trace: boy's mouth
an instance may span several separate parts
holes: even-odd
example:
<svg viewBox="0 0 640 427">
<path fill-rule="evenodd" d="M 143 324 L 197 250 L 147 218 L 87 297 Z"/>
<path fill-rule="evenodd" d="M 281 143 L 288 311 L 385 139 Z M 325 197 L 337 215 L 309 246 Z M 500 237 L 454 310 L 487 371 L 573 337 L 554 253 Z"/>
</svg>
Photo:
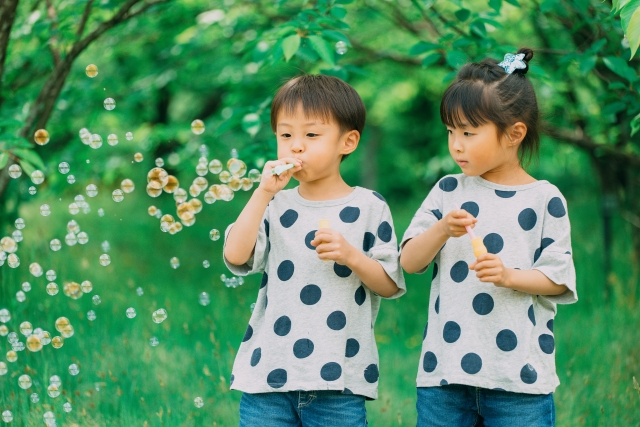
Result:
<svg viewBox="0 0 640 427">
<path fill-rule="evenodd" d="M 468 161 L 464 160 L 457 160 L 459 159 L 455 160 L 457 164 L 461 167 L 463 167 L 467 165 L 468 165 Z"/>
</svg>

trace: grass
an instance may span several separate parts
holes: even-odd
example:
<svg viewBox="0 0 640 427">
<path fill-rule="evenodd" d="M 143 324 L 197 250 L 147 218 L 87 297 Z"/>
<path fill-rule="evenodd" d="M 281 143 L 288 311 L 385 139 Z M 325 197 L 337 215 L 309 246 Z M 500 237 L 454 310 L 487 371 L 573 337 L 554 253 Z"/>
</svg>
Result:
<svg viewBox="0 0 640 427">
<path fill-rule="evenodd" d="M 90 200 L 92 212 L 74 217 L 89 236 L 89 243 L 52 252 L 47 246 L 52 237 L 64 238 L 69 196 L 50 204 L 54 213 L 45 219 L 38 214 L 38 203 L 25 204 L 20 211 L 27 224 L 20 250 L 21 264 L 16 270 L 1 266 L 0 308 L 7 307 L 13 316 L 8 325 L 13 332 L 24 319 L 53 333 L 56 317 L 68 316 L 76 332 L 58 351 L 47 345 L 41 353 L 20 352 L 17 363 L 9 363 L 9 374 L 0 377 L 0 410 L 11 409 L 15 425 L 41 425 L 44 411 L 53 410 L 60 426 L 136 425 L 141 426 L 237 426 L 240 393 L 227 390 L 232 363 L 250 316 L 250 305 L 256 298 L 260 277 L 252 276 L 238 289 L 226 289 L 218 276 L 227 272 L 221 261 L 222 239 L 213 243 L 207 236 L 211 227 L 223 230 L 239 211 L 249 194 L 238 194 L 232 203 L 218 202 L 198 215 L 196 224 L 174 236 L 160 232 L 158 220 L 148 216 L 145 209 L 152 203 L 169 213 L 173 206 L 169 201 L 142 197 L 140 188 L 120 204 L 112 202 L 105 188 L 97 198 Z M 570 306 L 560 306 L 556 324 L 557 366 L 561 384 L 556 393 L 557 426 L 640 426 L 640 395 L 633 385 L 633 376 L 640 379 L 640 342 L 637 330 L 637 297 L 626 257 L 625 223 L 617 223 L 616 274 L 612 279 L 614 296 L 608 303 L 603 301 L 605 279 L 600 263 L 600 232 L 591 215 L 597 203 L 587 189 L 569 199 L 580 302 Z M 383 302 L 375 331 L 380 353 L 379 400 L 367 403 L 370 426 L 415 425 L 415 380 L 424 324 L 426 320 L 430 274 L 407 276 L 408 294 L 401 299 Z M 95 290 L 73 301 L 61 293 L 52 297 L 45 293 L 46 277 L 35 278 L 27 272 L 30 262 L 39 262 L 45 271 L 51 268 L 58 272 L 56 282 L 91 280 Z M 405 230 L 420 200 L 391 205 L 398 231 Z M 49 376 L 56 374 L 62 378 L 62 395 L 54 399 L 45 394 Z M 111 264 L 105 268 L 98 264 L 101 241 L 109 240 Z M 14 297 L 23 281 L 29 281 L 33 287 L 22 304 Z M 152 322 L 151 313 L 160 306 L 168 310 L 168 319 L 159 325 Z M 35 381 L 29 391 L 18 388 L 17 377 L 27 372 Z M 210 294 L 211 304 L 205 307 L 198 304 L 198 294 L 205 291 Z M 71 362 L 80 365 L 80 375 L 73 377 L 66 370 Z M 138 314 L 133 320 L 124 316 L 127 307 L 134 307 Z M 192 402 L 197 395 L 204 399 L 204 408 L 197 409 Z M 179 257 L 180 268 L 170 269 L 169 258 Z M 62 405 L 69 400 L 74 407 L 70 413 L 63 412 Z M 0 342 L 0 355 L 10 349 L 4 338 Z M 31 393 L 39 393 L 40 401 L 34 404 L 28 400 Z M 88 310 L 95 310 L 97 318 L 92 322 L 86 318 Z M 97 293 L 103 302 L 95 306 L 90 298 Z M 148 340 L 155 335 L 161 344 L 153 348 Z M 101 218 L 95 212 L 102 206 L 107 214 Z M 201 262 L 209 259 L 211 266 L 205 269 Z M 135 291 L 139 286 L 145 293 L 140 297 Z"/>
</svg>

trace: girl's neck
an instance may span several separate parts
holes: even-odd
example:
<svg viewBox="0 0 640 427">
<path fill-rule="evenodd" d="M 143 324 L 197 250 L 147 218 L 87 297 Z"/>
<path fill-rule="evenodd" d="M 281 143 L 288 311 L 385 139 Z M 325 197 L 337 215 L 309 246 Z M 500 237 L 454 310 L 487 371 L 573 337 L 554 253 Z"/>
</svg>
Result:
<svg viewBox="0 0 640 427">
<path fill-rule="evenodd" d="M 514 162 L 503 164 L 480 175 L 485 180 L 498 184 L 505 185 L 524 185 L 538 181 L 527 173 L 522 167 L 519 162 Z"/>
</svg>

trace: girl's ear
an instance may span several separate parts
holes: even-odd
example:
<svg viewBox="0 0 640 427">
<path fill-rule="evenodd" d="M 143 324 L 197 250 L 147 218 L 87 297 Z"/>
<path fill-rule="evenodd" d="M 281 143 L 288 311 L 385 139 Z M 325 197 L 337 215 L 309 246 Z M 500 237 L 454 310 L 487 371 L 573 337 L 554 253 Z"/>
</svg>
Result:
<svg viewBox="0 0 640 427">
<path fill-rule="evenodd" d="M 508 131 L 509 140 L 509 145 L 518 146 L 522 141 L 525 137 L 527 133 L 527 126 L 522 122 L 516 122 Z"/>
<path fill-rule="evenodd" d="M 348 132 L 344 135 L 344 143 L 340 154 L 346 155 L 351 153 L 356 150 L 360 139 L 360 134 L 357 130 L 353 130 Z"/>
</svg>

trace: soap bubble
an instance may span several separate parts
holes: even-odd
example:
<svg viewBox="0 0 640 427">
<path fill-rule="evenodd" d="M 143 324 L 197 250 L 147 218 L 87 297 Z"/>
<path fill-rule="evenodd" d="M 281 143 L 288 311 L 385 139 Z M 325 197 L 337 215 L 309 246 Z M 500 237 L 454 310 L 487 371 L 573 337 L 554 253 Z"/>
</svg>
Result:
<svg viewBox="0 0 640 427">
<path fill-rule="evenodd" d="M 64 339 L 62 337 L 58 336 L 57 336 L 53 338 L 52 337 L 51 343 L 52 347 L 56 349 L 58 349 L 62 347 L 64 343 Z"/>
<path fill-rule="evenodd" d="M 61 387 L 62 382 L 61 381 L 60 377 L 58 375 L 54 375 L 50 377 L 49 383 L 57 387 Z"/>
<path fill-rule="evenodd" d="M 89 146 L 94 149 L 97 149 L 101 147 L 103 142 L 102 137 L 98 134 L 92 134 L 92 138 L 90 143 Z"/>
<path fill-rule="evenodd" d="M 48 132 L 44 129 L 40 129 L 35 132 L 34 137 L 35 142 L 39 145 L 44 145 L 48 143 L 50 139 L 50 136 Z"/>
<path fill-rule="evenodd" d="M 119 189 L 117 189 L 112 192 L 112 199 L 116 202 L 121 202 L 124 198 L 123 191 Z"/>
<path fill-rule="evenodd" d="M 0 322 L 5 323 L 9 322 L 11 320 L 11 316 L 9 310 L 5 308 L 4 309 L 0 309 Z"/>
<path fill-rule="evenodd" d="M 131 307 L 126 310 L 126 316 L 131 319 L 136 317 L 136 310 L 132 307 Z"/>
<path fill-rule="evenodd" d="M 205 268 L 209 268 L 210 266 L 210 262 L 208 260 L 204 260 L 203 263 L 203 267 Z"/>
<path fill-rule="evenodd" d="M 148 214 L 151 216 L 155 216 L 158 209 L 154 206 L 153 205 L 148 208 Z"/>
<path fill-rule="evenodd" d="M 43 204 L 40 208 L 40 212 L 42 216 L 46 216 L 50 215 L 51 211 L 49 205 L 47 204 Z"/>
<path fill-rule="evenodd" d="M 232 176 L 240 178 L 246 174 L 247 170 L 246 164 L 243 161 L 236 158 L 231 158 L 227 163 L 227 168 Z"/>
<path fill-rule="evenodd" d="M 29 267 L 29 270 L 32 275 L 36 277 L 38 277 L 42 276 L 43 272 L 43 270 L 41 266 L 37 263 L 31 263 Z"/>
<path fill-rule="evenodd" d="M 17 251 L 17 244 L 13 238 L 6 236 L 1 239 L 0 240 L 0 246 L 4 252 L 13 253 Z"/>
<path fill-rule="evenodd" d="M 28 191 L 30 195 L 34 195 L 38 192 L 37 191 L 36 187 L 32 186 L 30 186 L 28 190 Z"/>
<path fill-rule="evenodd" d="M 79 213 L 80 208 L 77 203 L 73 202 L 69 205 L 69 212 L 70 214 L 75 215 Z"/>
<path fill-rule="evenodd" d="M 143 153 L 138 152 L 134 154 L 134 158 L 135 162 L 142 162 L 144 158 L 142 154 Z"/>
<path fill-rule="evenodd" d="M 130 179 L 124 179 L 121 183 L 121 188 L 124 193 L 130 193 L 134 191 L 135 187 L 135 186 L 132 180 Z"/>
<path fill-rule="evenodd" d="M 97 76 L 98 74 L 98 68 L 97 66 L 93 64 L 89 64 L 85 69 L 85 72 L 88 77 L 93 78 Z"/>
<path fill-rule="evenodd" d="M 17 218 L 14 223 L 15 227 L 20 230 L 25 228 L 25 222 L 23 218 Z"/>
<path fill-rule="evenodd" d="M 110 111 L 114 109 L 115 109 L 116 105 L 115 100 L 112 98 L 106 98 L 103 104 L 105 109 Z"/>
<path fill-rule="evenodd" d="M 203 407 L 204 403 L 203 399 L 200 397 L 196 397 L 194 400 L 194 404 L 196 408 L 200 408 Z"/>
<path fill-rule="evenodd" d="M 159 343 L 159 339 L 158 341 L 157 337 L 152 337 L 150 340 L 150 344 L 152 347 L 156 347 Z"/>
<path fill-rule="evenodd" d="M 198 163 L 195 170 L 197 175 L 201 176 L 205 176 L 209 171 L 206 163 Z"/>
<path fill-rule="evenodd" d="M 126 139 L 130 141 L 131 140 L 133 139 L 133 133 L 131 132 L 127 132 L 125 135 Z"/>
<path fill-rule="evenodd" d="M 8 371 L 8 369 L 6 363 L 0 361 L 0 376 L 6 375 Z"/>
<path fill-rule="evenodd" d="M 30 396 L 30 400 L 32 403 L 36 403 L 39 402 L 39 395 L 36 393 L 32 393 Z"/>
<path fill-rule="evenodd" d="M 50 283 L 46 285 L 46 291 L 49 295 L 53 296 L 57 294 L 59 289 L 58 288 L 57 284 L 53 282 Z"/>
<path fill-rule="evenodd" d="M 34 334 L 29 336 L 26 341 L 27 348 L 32 352 L 37 352 L 41 350 L 43 346 L 41 339 L 41 338 Z"/>
<path fill-rule="evenodd" d="M 8 423 L 12 422 L 13 418 L 13 415 L 11 411 L 10 410 L 6 410 L 2 412 L 2 418 L 4 422 Z"/>
<path fill-rule="evenodd" d="M 33 327 L 31 323 L 27 321 L 25 321 L 21 323 L 19 328 L 21 333 L 27 337 L 32 334 L 33 330 Z"/>
<path fill-rule="evenodd" d="M 153 321 L 158 324 L 163 322 L 167 317 L 167 313 L 165 309 L 161 308 L 153 312 L 152 317 Z"/>
<path fill-rule="evenodd" d="M 57 276 L 55 271 L 53 270 L 48 270 L 45 275 L 45 276 L 47 279 L 47 280 L 51 281 L 55 280 Z"/>
<path fill-rule="evenodd" d="M 156 158 L 155 163 L 157 167 L 163 167 L 164 165 L 164 160 L 161 158 Z"/>
<path fill-rule="evenodd" d="M 89 240 L 88 236 L 86 232 L 79 232 L 77 236 L 78 242 L 81 244 L 86 244 L 88 241 Z"/>
<path fill-rule="evenodd" d="M 219 160 L 215 159 L 210 161 L 208 166 L 209 170 L 212 174 L 219 174 L 222 170 L 222 164 Z"/>
<path fill-rule="evenodd" d="M 191 124 L 191 129 L 194 134 L 199 135 L 203 133 L 205 129 L 205 126 L 202 120 L 196 119 Z"/>
<path fill-rule="evenodd" d="M 94 305 L 99 305 L 101 303 L 101 299 L 99 295 L 95 295 L 92 297 L 92 301 Z"/>
<path fill-rule="evenodd" d="M 39 170 L 36 170 L 32 172 L 31 177 L 32 182 L 37 185 L 41 184 L 44 180 L 45 177 L 43 172 Z"/>
<path fill-rule="evenodd" d="M 118 144 L 118 136 L 115 134 L 109 134 L 107 138 L 107 141 L 110 146 L 114 146 Z"/>
<path fill-rule="evenodd" d="M 210 303 L 210 298 L 208 293 L 207 292 L 204 292 L 200 293 L 198 298 L 200 305 L 205 306 L 209 305 Z"/>
<path fill-rule="evenodd" d="M 205 203 L 209 204 L 213 204 L 216 200 L 216 198 L 214 194 L 210 191 L 207 191 L 204 195 L 204 199 Z"/>
<path fill-rule="evenodd" d="M 101 217 L 105 216 L 104 215 L 104 211 L 101 207 L 99 210 L 98 208 L 98 215 Z"/>
<path fill-rule="evenodd" d="M 17 242 L 21 242 L 23 240 L 23 236 L 21 231 L 19 230 L 14 230 L 12 233 L 12 235 L 13 239 Z"/>
<path fill-rule="evenodd" d="M 167 182 L 163 189 L 165 192 L 169 193 L 173 193 L 177 190 L 179 186 L 179 182 L 177 178 L 175 176 L 169 175 L 167 178 Z"/>
<path fill-rule="evenodd" d="M 47 389 L 47 393 L 50 397 L 55 398 L 59 396 L 60 394 L 60 392 L 59 387 L 55 386 L 54 384 L 50 384 Z"/>
<path fill-rule="evenodd" d="M 220 234 L 219 230 L 216 229 L 212 229 L 210 232 L 209 236 L 212 241 L 216 241 L 220 238 Z"/>
<path fill-rule="evenodd" d="M 98 192 L 97 186 L 94 184 L 89 184 L 86 188 L 86 192 L 89 197 L 93 197 L 97 196 Z"/>
<path fill-rule="evenodd" d="M 105 240 L 101 243 L 101 247 L 104 253 L 111 251 L 110 250 L 110 246 L 109 242 Z"/>
<path fill-rule="evenodd" d="M 136 293 L 138 296 L 142 296 L 144 293 L 144 291 L 142 287 L 138 287 L 137 289 L 136 287 Z"/>
<path fill-rule="evenodd" d="M 181 188 L 177 188 L 174 192 L 173 194 L 174 200 L 178 203 L 183 203 L 186 201 L 187 195 L 187 191 Z"/>
<path fill-rule="evenodd" d="M 167 185 L 169 181 L 169 175 L 164 169 L 159 167 L 155 167 L 148 172 L 147 177 L 147 181 L 150 187 L 157 189 L 161 189 Z"/>
<path fill-rule="evenodd" d="M 22 374 L 18 379 L 18 383 L 20 387 L 21 388 L 26 390 L 26 389 L 30 388 L 32 384 L 32 380 L 30 376 L 25 374 Z"/>
<path fill-rule="evenodd" d="M 9 168 L 9 174 L 11 178 L 15 179 L 19 178 L 22 174 L 22 170 L 20 166 L 17 164 L 12 164 Z"/>
<path fill-rule="evenodd" d="M 335 49 L 336 53 L 340 55 L 343 55 L 348 51 L 346 43 L 343 41 L 338 41 L 335 45 Z"/>
<path fill-rule="evenodd" d="M 0 336 L 6 336 L 9 332 L 9 330 L 7 326 L 5 325 L 0 325 Z M 1 373 L 0 373 L 1 376 L 3 374 Z M 1 369 L 1 365 L 0 367 Z"/>
<path fill-rule="evenodd" d="M 69 184 L 73 184 L 75 183 L 75 179 L 74 175 L 68 175 L 67 177 L 67 181 Z"/>
<path fill-rule="evenodd" d="M 81 283 L 81 288 L 84 293 L 90 293 L 93 289 L 92 284 L 93 283 L 88 280 L 86 280 Z"/>
<path fill-rule="evenodd" d="M 170 264 L 173 269 L 177 269 L 180 265 L 179 259 L 176 257 L 172 257 L 170 260 Z"/>
<path fill-rule="evenodd" d="M 92 139 L 92 135 L 87 128 L 84 128 L 80 129 L 79 134 L 81 140 L 83 144 L 88 145 L 89 145 Z"/>
<path fill-rule="evenodd" d="M 108 266 L 110 263 L 111 262 L 110 257 L 108 254 L 102 254 L 99 259 L 100 264 L 103 266 Z"/>
<path fill-rule="evenodd" d="M 79 374 L 79 369 L 77 365 L 77 364 L 74 363 L 70 365 L 68 369 L 69 373 L 73 376 L 75 376 Z"/>
<path fill-rule="evenodd" d="M 13 363 L 17 360 L 17 353 L 13 350 L 8 350 L 6 354 L 6 358 L 8 362 Z"/>
<path fill-rule="evenodd" d="M 231 178 L 228 183 L 229 187 L 234 191 L 237 191 L 241 189 L 242 187 L 242 183 L 240 178 L 234 176 L 234 177 Z"/>
<path fill-rule="evenodd" d="M 65 241 L 68 246 L 72 246 L 76 244 L 77 242 L 77 237 L 76 235 L 72 233 L 68 233 L 65 237 Z"/>
<path fill-rule="evenodd" d="M 63 410 L 68 413 L 72 411 L 72 406 L 70 402 L 67 402 L 63 404 Z"/>
<path fill-rule="evenodd" d="M 54 426 L 55 422 L 55 417 L 53 413 L 54 412 L 48 411 L 44 413 L 43 417 L 44 421 L 47 426 Z"/>
<path fill-rule="evenodd" d="M 222 183 L 227 183 L 231 180 L 232 176 L 230 172 L 225 170 L 226 171 L 222 171 L 219 175 L 219 178 Z"/>
<path fill-rule="evenodd" d="M 13 268 L 17 268 L 20 264 L 20 260 L 18 256 L 14 253 L 12 253 L 8 255 L 7 260 L 9 267 Z"/>
<path fill-rule="evenodd" d="M 261 179 L 261 173 L 260 171 L 256 169 L 253 169 L 249 171 L 248 176 L 249 179 L 254 182 L 259 182 Z"/>
<path fill-rule="evenodd" d="M 70 167 L 68 163 L 66 162 L 61 162 L 58 166 L 59 173 L 66 174 L 70 171 Z"/>
</svg>

